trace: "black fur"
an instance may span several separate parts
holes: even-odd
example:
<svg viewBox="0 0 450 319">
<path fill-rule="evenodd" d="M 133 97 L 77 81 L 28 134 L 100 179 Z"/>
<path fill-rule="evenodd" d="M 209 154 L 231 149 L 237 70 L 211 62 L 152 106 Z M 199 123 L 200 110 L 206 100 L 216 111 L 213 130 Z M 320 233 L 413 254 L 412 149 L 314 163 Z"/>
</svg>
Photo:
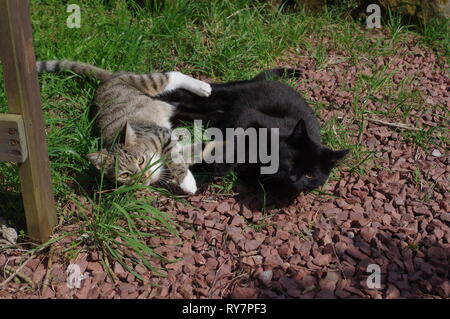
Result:
<svg viewBox="0 0 450 319">
<path fill-rule="evenodd" d="M 244 180 L 257 185 L 259 180 L 266 190 L 277 195 L 297 196 L 299 192 L 313 190 L 324 183 L 333 167 L 347 154 L 349 150 L 339 151 L 333 151 L 321 145 L 320 140 L 320 128 L 319 123 L 312 111 L 299 93 L 289 86 L 269 79 L 276 79 L 282 76 L 300 76 L 299 71 L 290 69 L 274 69 L 259 74 L 254 79 L 220 84 L 212 84 L 212 94 L 207 98 L 201 97 L 184 90 L 177 90 L 158 98 L 177 106 L 177 111 L 172 121 L 192 122 L 194 120 L 202 120 L 204 125 L 220 128 L 225 136 L 225 128 L 279 128 L 280 140 L 280 164 L 278 172 L 272 175 L 261 175 L 259 169 L 262 163 L 250 164 L 214 164 L 214 171 L 216 175 L 223 175 L 233 168 Z"/>
</svg>

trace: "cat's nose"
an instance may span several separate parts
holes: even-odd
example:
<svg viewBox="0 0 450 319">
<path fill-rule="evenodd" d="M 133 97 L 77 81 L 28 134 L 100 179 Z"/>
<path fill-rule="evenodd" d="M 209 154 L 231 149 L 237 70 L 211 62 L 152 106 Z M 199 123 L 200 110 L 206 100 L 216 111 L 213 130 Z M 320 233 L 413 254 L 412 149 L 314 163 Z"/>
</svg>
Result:
<svg viewBox="0 0 450 319">
<path fill-rule="evenodd" d="M 289 177 L 292 182 L 296 182 L 297 180 L 297 176 L 293 175 L 290 175 Z"/>
</svg>

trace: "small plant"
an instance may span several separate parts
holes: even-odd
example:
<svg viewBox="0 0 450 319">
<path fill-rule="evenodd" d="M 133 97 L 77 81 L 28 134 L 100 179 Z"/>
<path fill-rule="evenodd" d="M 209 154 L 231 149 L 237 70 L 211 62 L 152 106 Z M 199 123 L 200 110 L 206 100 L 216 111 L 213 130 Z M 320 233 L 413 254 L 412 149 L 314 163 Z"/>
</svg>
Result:
<svg viewBox="0 0 450 319">
<path fill-rule="evenodd" d="M 316 61 L 316 68 L 318 69 L 322 69 L 326 67 L 327 63 L 327 59 L 328 57 L 326 48 L 323 45 L 319 44 L 316 48 L 314 56 Z"/>
<path fill-rule="evenodd" d="M 232 193 L 233 188 L 236 186 L 237 180 L 237 176 L 235 172 L 231 171 L 224 176 L 219 178 L 219 182 L 211 184 L 211 186 L 217 193 L 222 194 L 228 194 Z"/>
<path fill-rule="evenodd" d="M 259 180 L 259 184 L 262 190 L 263 200 L 261 211 L 263 215 L 264 214 L 266 213 L 267 194 L 267 193 L 264 187 L 260 181 Z"/>
<path fill-rule="evenodd" d="M 412 177 L 413 181 L 416 185 L 420 185 L 422 183 L 422 179 L 420 170 L 417 168 L 413 171 L 412 172 Z"/>
<path fill-rule="evenodd" d="M 24 230 L 19 230 L 18 235 L 18 239 L 21 240 L 25 240 L 26 236 L 26 234 Z"/>
<path fill-rule="evenodd" d="M 402 20 L 402 16 L 393 12 L 389 9 L 387 12 L 387 21 L 386 26 L 389 31 L 391 36 L 392 42 L 395 42 L 398 38 L 400 34 L 408 30 L 411 27 L 404 25 L 404 24 Z"/>
<path fill-rule="evenodd" d="M 256 231 L 261 231 L 269 226 L 271 226 L 275 227 L 277 225 L 271 222 L 271 218 L 275 216 L 277 214 L 273 213 L 275 214 L 263 215 L 261 219 L 260 219 L 254 223 L 246 220 L 247 225 Z"/>
<path fill-rule="evenodd" d="M 420 248 L 420 244 L 418 243 L 412 243 L 408 244 L 408 246 L 412 251 L 417 252 Z"/>
</svg>

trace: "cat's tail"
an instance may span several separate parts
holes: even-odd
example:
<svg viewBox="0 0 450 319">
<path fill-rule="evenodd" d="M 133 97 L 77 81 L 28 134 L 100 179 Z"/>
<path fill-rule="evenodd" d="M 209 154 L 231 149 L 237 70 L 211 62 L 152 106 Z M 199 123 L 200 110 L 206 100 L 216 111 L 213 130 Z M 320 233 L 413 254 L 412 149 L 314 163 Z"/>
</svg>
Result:
<svg viewBox="0 0 450 319">
<path fill-rule="evenodd" d="M 252 79 L 254 81 L 273 80 L 277 80 L 284 77 L 289 78 L 298 78 L 302 75 L 300 71 L 296 69 L 280 68 L 274 68 L 276 69 L 267 70 L 262 72 Z"/>
<path fill-rule="evenodd" d="M 90 76 L 95 78 L 101 81 L 107 80 L 112 74 L 112 72 L 99 68 L 90 64 L 79 62 L 70 61 L 64 60 L 50 60 L 46 61 L 37 61 L 37 70 L 39 73 L 44 72 L 54 73 L 58 73 L 62 71 L 71 71 L 77 74 L 81 75 Z"/>
</svg>

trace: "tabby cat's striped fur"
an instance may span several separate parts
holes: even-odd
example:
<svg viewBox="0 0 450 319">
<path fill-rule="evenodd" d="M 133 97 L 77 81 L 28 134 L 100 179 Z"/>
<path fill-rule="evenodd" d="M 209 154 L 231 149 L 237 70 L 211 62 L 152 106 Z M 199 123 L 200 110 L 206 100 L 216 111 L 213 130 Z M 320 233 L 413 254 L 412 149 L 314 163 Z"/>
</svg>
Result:
<svg viewBox="0 0 450 319">
<path fill-rule="evenodd" d="M 194 177 L 183 160 L 180 146 L 176 140 L 172 139 L 170 118 L 173 112 L 173 106 L 156 98 L 160 94 L 180 88 L 188 90 L 200 96 L 209 96 L 211 92 L 210 84 L 194 79 L 179 72 L 154 73 L 142 75 L 124 71 L 113 73 L 86 63 L 67 61 L 37 61 L 38 72 L 56 72 L 68 70 L 78 74 L 91 76 L 101 81 L 100 85 L 95 94 L 94 103 L 98 110 L 97 123 L 105 147 L 102 151 L 88 154 L 87 158 L 99 169 L 103 169 L 107 177 L 120 183 L 129 184 L 134 182 L 138 177 L 140 182 L 148 185 L 162 179 L 166 167 L 175 180 L 186 193 L 195 193 L 197 188 Z M 123 142 L 116 143 L 118 136 L 122 131 L 124 136 Z"/>
</svg>

